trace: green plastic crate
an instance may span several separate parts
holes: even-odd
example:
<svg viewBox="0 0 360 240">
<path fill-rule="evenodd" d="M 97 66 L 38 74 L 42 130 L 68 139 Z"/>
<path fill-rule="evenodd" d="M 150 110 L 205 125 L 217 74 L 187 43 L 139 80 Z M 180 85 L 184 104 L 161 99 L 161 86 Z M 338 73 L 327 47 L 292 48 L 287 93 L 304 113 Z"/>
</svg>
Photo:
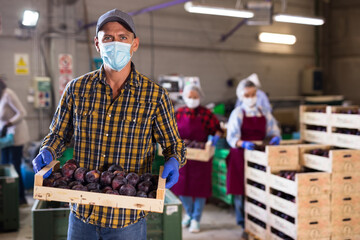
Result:
<svg viewBox="0 0 360 240">
<path fill-rule="evenodd" d="M 218 172 L 214 172 L 213 170 L 212 175 L 212 183 L 213 185 L 217 185 L 226 186 L 226 174 Z"/>
<path fill-rule="evenodd" d="M 164 213 L 150 213 L 147 217 L 147 240 L 182 240 L 182 229 L 181 225 L 182 213 L 182 205 L 180 200 L 170 190 L 166 190 L 164 205 Z"/>
<path fill-rule="evenodd" d="M 67 240 L 68 220 L 70 211 L 68 203 L 56 202 L 51 202 L 47 201 L 35 200 L 34 204 L 32 208 L 32 217 L 33 235 L 33 239 L 44 239 L 63 240 Z"/>
<path fill-rule="evenodd" d="M 32 211 L 33 233 L 33 239 L 44 239 L 63 240 L 67 239 L 68 219 L 70 208 L 63 205 L 67 203 L 41 201 L 36 200 L 33 206 Z M 182 216 L 182 207 L 181 202 L 170 190 L 166 190 L 166 193 L 164 203 L 164 213 L 150 213 L 147 217 L 147 240 L 182 240 L 182 234 L 181 220 Z"/>
<path fill-rule="evenodd" d="M 19 226 L 19 180 L 17 172 L 12 164 L 5 164 L 0 166 L 0 231 L 9 231 L 18 230 Z"/>
<path fill-rule="evenodd" d="M 213 159 L 213 165 L 212 163 L 213 170 L 211 171 L 216 172 L 217 172 L 225 174 L 227 173 L 227 167 L 226 160 L 224 159 L 219 158 L 215 157 Z"/>
<path fill-rule="evenodd" d="M 214 157 L 216 157 L 222 159 L 226 159 L 226 158 L 228 155 L 230 151 L 230 149 L 228 149 L 216 148 L 215 150 Z"/>
<path fill-rule="evenodd" d="M 234 204 L 233 203 L 233 195 L 229 194 L 226 194 L 226 186 L 214 185 L 212 187 L 212 195 L 213 197 L 221 200 L 230 205 Z"/>
</svg>

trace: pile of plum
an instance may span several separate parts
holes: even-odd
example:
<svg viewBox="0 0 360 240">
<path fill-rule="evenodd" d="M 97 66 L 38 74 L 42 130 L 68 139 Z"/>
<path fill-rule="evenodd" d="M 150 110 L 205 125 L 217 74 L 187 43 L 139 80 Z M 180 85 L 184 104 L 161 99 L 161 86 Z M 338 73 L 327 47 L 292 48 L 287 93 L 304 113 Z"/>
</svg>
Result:
<svg viewBox="0 0 360 240">
<path fill-rule="evenodd" d="M 309 130 L 313 130 L 318 131 L 326 132 L 326 127 L 322 126 L 308 125 L 307 126 L 308 131 Z"/>
<path fill-rule="evenodd" d="M 280 171 L 278 175 L 281 177 L 285 178 L 289 180 L 295 181 L 295 175 L 300 172 L 294 171 L 283 170 L 281 171 Z"/>
<path fill-rule="evenodd" d="M 360 135 L 360 131 L 357 129 L 353 129 L 341 128 L 337 128 L 335 131 L 335 133 L 348 134 L 352 135 L 356 135 L 358 136 Z"/>
<path fill-rule="evenodd" d="M 325 113 L 326 113 L 326 109 L 324 108 L 317 108 L 309 110 L 309 112 Z"/>
<path fill-rule="evenodd" d="M 207 143 L 203 142 L 199 142 L 194 140 L 185 139 L 184 142 L 186 147 L 190 148 L 205 149 L 205 144 Z"/>
<path fill-rule="evenodd" d="M 337 111 L 337 113 L 342 114 L 360 114 L 360 109 L 343 109 L 345 110 L 341 110 Z"/>
<path fill-rule="evenodd" d="M 150 173 L 145 173 L 140 176 L 135 173 L 126 173 L 122 167 L 118 165 L 112 165 L 105 171 L 101 172 L 98 170 L 89 170 L 79 166 L 75 160 L 71 159 L 66 162 L 61 169 L 51 173 L 51 175 L 43 181 L 43 186 L 60 188 L 101 193 L 113 194 L 118 195 L 135 196 L 147 198 L 156 198 L 156 191 L 158 183 L 158 176 Z"/>
<path fill-rule="evenodd" d="M 309 151 L 309 154 L 320 156 L 325 157 L 329 157 L 329 150 L 323 149 L 313 149 Z"/>
</svg>

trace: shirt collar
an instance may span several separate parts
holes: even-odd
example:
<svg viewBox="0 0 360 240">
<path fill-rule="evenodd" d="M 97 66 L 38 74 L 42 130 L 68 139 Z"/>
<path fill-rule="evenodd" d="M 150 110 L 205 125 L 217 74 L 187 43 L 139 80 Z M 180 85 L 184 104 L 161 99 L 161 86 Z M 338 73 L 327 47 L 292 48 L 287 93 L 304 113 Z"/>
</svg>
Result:
<svg viewBox="0 0 360 240">
<path fill-rule="evenodd" d="M 131 70 L 129 75 L 126 80 L 129 84 L 133 86 L 138 87 L 140 82 L 139 78 L 140 76 L 139 72 L 136 71 L 135 66 L 133 62 L 131 62 Z M 99 68 L 99 70 L 97 78 L 98 81 L 104 84 L 106 84 L 106 80 L 105 82 L 106 76 L 104 66 L 102 63 L 100 70 Z"/>
</svg>

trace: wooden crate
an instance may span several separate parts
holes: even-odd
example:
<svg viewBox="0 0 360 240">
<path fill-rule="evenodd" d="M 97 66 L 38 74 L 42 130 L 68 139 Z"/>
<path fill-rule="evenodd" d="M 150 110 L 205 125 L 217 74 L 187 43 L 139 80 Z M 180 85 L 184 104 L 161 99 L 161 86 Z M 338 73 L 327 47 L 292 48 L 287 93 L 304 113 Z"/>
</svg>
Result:
<svg viewBox="0 0 360 240">
<path fill-rule="evenodd" d="M 331 235 L 331 225 L 330 220 L 327 216 L 323 217 L 313 218 L 301 218 L 294 224 L 286 220 L 275 215 L 270 213 L 269 216 L 269 225 L 281 231 L 285 234 L 295 239 L 302 239 L 306 240 L 313 239 L 329 239 Z"/>
<path fill-rule="evenodd" d="M 248 162 L 250 162 L 251 161 L 246 161 L 245 164 L 245 178 L 249 179 L 256 182 L 260 183 L 266 186 L 267 184 L 268 186 L 268 178 L 269 174 L 268 173 L 258 169 L 248 166 Z"/>
<path fill-rule="evenodd" d="M 329 122 L 329 113 L 327 110 L 327 106 L 325 105 L 304 105 L 300 106 L 300 123 L 322 126 L 327 126 Z M 325 111 L 325 113 L 314 112 L 312 111 L 316 109 L 321 109 Z"/>
<path fill-rule="evenodd" d="M 333 218 L 331 219 L 332 231 L 332 236 L 336 237 L 341 236 L 360 235 L 360 216 L 358 215 L 353 215 L 355 216 L 347 217 L 343 217 Z"/>
<path fill-rule="evenodd" d="M 353 194 L 360 194 L 360 173 L 333 173 L 331 176 L 331 188 L 333 193 L 346 195 Z"/>
<path fill-rule="evenodd" d="M 265 222 L 266 224 L 268 213 L 267 209 L 262 208 L 254 204 L 253 203 L 246 200 L 245 201 L 245 213 L 249 213 L 256 218 L 257 218 Z M 267 199 L 262 199 L 265 200 Z M 267 205 L 266 207 L 268 208 Z"/>
<path fill-rule="evenodd" d="M 258 201 L 263 203 L 268 197 L 268 188 L 267 185 L 265 190 L 263 190 L 261 189 L 246 183 L 245 181 L 245 190 L 246 194 L 245 195 Z"/>
<path fill-rule="evenodd" d="M 333 193 L 331 196 L 331 207 L 332 213 L 331 211 L 332 218 L 337 217 L 345 217 L 349 216 L 360 215 L 360 194 L 354 194 L 344 195 L 340 193 Z"/>
<path fill-rule="evenodd" d="M 283 212 L 297 219 L 302 218 L 312 218 L 323 217 L 327 216 L 330 220 L 331 207 L 330 200 L 330 195 L 328 194 L 319 195 L 311 196 L 300 196 L 296 198 L 296 203 L 292 202 L 285 199 L 272 194 L 269 194 L 269 207 L 281 212 Z"/>
<path fill-rule="evenodd" d="M 331 133 L 331 144 L 338 147 L 349 148 L 356 149 L 360 149 L 360 136 L 347 134 L 336 133 L 332 132 L 334 133 Z"/>
<path fill-rule="evenodd" d="M 328 107 L 330 114 L 330 119 L 329 123 L 332 127 L 347 128 L 360 129 L 360 114 L 348 114 L 340 113 L 341 110 L 358 110 L 360 106 L 350 106 L 346 107 L 334 106 Z"/>
<path fill-rule="evenodd" d="M 329 150 L 331 147 L 328 145 L 311 145 L 305 146 L 300 147 L 300 161 L 301 165 L 314 169 L 331 173 L 350 172 L 358 172 L 360 169 L 360 150 L 338 149 L 334 149 L 329 151 L 329 157 L 324 157 L 311 154 L 309 152 L 314 149 L 320 149 Z"/>
<path fill-rule="evenodd" d="M 313 130 L 310 130 L 306 129 L 306 126 L 302 126 L 300 131 L 301 137 L 304 141 L 321 144 L 327 144 L 331 145 L 332 144 L 332 140 L 330 132 L 328 130 L 325 132 Z"/>
<path fill-rule="evenodd" d="M 251 234 L 257 238 L 257 239 L 266 240 L 267 238 L 268 232 L 267 228 L 268 227 L 264 228 L 256 223 L 252 221 L 248 218 L 248 214 L 245 214 L 246 219 L 245 222 L 245 231 Z M 259 219 L 263 221 L 265 220 Z M 256 218 L 255 215 L 254 217 Z M 251 213 L 250 215 L 252 215 Z"/>
<path fill-rule="evenodd" d="M 142 210 L 162 213 L 163 211 L 165 192 L 165 179 L 161 178 L 163 167 L 160 168 L 158 188 L 157 189 L 156 199 L 126 196 L 90 192 L 80 191 L 42 186 L 43 184 L 43 176 L 48 170 L 53 169 L 55 172 L 59 167 L 59 161 L 52 161 L 49 165 L 45 167 L 35 175 L 34 190 L 34 199 L 49 201 L 56 201 L 73 203 L 95 205 L 109 207 Z"/>
<path fill-rule="evenodd" d="M 359 240 L 360 238 L 360 234 L 353 234 L 349 235 L 337 236 L 333 236 L 332 235 L 331 240 Z"/>
<path fill-rule="evenodd" d="M 186 147 L 186 158 L 192 160 L 200 161 L 204 162 L 208 162 L 214 155 L 215 151 L 215 147 L 213 146 L 211 141 L 207 141 L 205 145 L 205 149 L 191 148 Z M 163 156 L 161 147 L 158 143 L 158 154 L 159 156 Z"/>
<path fill-rule="evenodd" d="M 294 166 L 298 166 L 299 162 L 298 156 L 299 154 L 298 145 L 279 145 L 275 146 L 265 146 L 265 152 L 254 150 L 245 150 L 245 160 L 249 161 L 265 166 L 288 166 L 286 167 Z"/>
<path fill-rule="evenodd" d="M 312 238 L 310 235 L 310 238 L 306 236 L 307 237 L 299 237 L 295 239 L 300 240 L 328 240 L 333 239 L 330 236 L 326 237 L 318 237 Z M 268 239 L 266 240 L 284 240 L 284 239 L 276 235 L 270 231 L 269 236 L 268 234 Z"/>
<path fill-rule="evenodd" d="M 269 178 L 270 187 L 275 189 L 297 197 L 297 196 L 316 195 L 329 194 L 331 186 L 330 183 L 330 173 L 325 173 L 318 172 L 314 173 L 297 173 L 295 176 L 295 181 L 290 180 L 279 176 L 272 173 Z"/>
</svg>

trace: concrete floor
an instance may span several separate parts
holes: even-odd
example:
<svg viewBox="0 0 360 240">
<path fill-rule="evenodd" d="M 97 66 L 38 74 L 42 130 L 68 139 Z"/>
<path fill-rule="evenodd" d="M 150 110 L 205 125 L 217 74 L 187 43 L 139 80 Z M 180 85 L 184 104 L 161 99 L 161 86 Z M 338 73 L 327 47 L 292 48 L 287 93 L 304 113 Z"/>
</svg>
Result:
<svg viewBox="0 0 360 240">
<path fill-rule="evenodd" d="M 234 213 L 233 208 L 219 202 L 210 201 L 212 202 L 206 204 L 201 221 L 201 232 L 197 233 L 190 233 L 187 228 L 183 228 L 183 240 L 213 240 L 220 239 L 233 240 L 237 240 L 241 239 L 243 231 L 241 227 L 237 226 L 235 223 L 235 217 Z M 32 228 L 31 209 L 34 202 L 33 198 L 31 193 L 27 194 L 28 206 L 20 208 L 20 227 L 19 231 L 15 232 L 0 233 L 0 240 L 25 240 L 32 239 Z"/>
</svg>

